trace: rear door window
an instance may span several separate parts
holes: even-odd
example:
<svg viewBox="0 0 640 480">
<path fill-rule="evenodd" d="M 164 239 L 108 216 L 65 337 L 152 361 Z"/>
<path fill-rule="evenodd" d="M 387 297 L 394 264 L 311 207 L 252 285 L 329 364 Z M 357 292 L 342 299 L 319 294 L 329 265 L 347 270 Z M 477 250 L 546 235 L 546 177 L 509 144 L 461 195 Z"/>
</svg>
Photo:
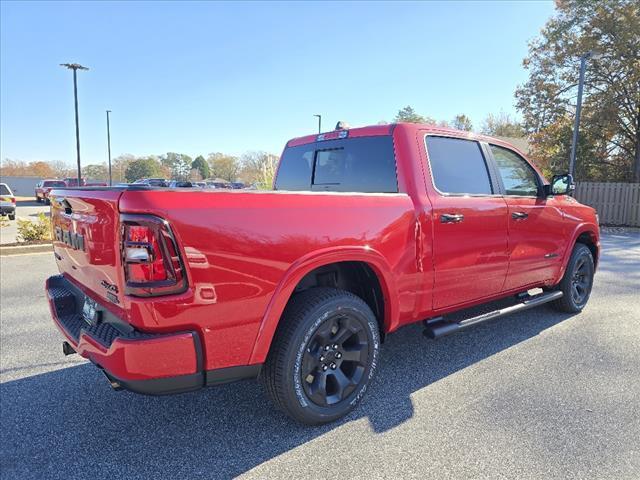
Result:
<svg viewBox="0 0 640 480">
<path fill-rule="evenodd" d="M 397 193 L 398 189 L 393 141 L 390 136 L 373 136 L 324 141 L 285 149 L 281 160 L 276 183 L 276 190 L 303 190 L 374 193 Z"/>
<path fill-rule="evenodd" d="M 12 195 L 8 187 L 4 184 L 0 184 L 0 195 Z"/>
<path fill-rule="evenodd" d="M 426 136 L 426 144 L 434 185 L 441 192 L 447 194 L 470 194 L 491 195 L 493 191 L 487 166 L 479 143 L 475 141 L 454 138 L 433 136 Z"/>
</svg>

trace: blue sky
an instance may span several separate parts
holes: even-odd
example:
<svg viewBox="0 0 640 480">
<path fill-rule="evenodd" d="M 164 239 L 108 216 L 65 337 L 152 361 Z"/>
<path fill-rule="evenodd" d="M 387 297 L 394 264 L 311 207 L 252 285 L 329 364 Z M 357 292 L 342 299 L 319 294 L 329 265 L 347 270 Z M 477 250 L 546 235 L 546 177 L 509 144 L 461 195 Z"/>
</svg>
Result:
<svg viewBox="0 0 640 480">
<path fill-rule="evenodd" d="M 467 113 L 478 127 L 485 114 L 502 110 L 515 115 L 513 90 L 527 78 L 521 63 L 527 52 L 527 45 L 553 13 L 553 2 L 380 2 L 327 3 L 105 2 L 1 2 L 1 158 L 75 162 L 72 74 L 57 64 L 77 61 L 91 70 L 79 73 L 80 128 L 83 164 L 106 161 L 105 109 L 112 110 L 112 156 L 127 153 L 138 155 L 176 151 L 194 156 L 219 151 L 236 155 L 248 150 L 264 150 L 279 153 L 288 138 L 316 132 L 315 112 L 323 115 L 324 131 L 343 119 L 356 126 L 391 120 L 400 107 L 410 104 L 421 114 L 448 120 L 458 113 Z"/>
</svg>

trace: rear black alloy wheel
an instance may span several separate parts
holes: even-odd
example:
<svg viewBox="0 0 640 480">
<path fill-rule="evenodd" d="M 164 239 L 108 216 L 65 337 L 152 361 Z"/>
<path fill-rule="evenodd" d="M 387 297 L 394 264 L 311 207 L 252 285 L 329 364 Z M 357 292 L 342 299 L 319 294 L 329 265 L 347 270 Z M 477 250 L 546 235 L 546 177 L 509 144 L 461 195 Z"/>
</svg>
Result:
<svg viewBox="0 0 640 480">
<path fill-rule="evenodd" d="M 302 384 L 307 397 L 315 404 L 324 407 L 338 403 L 348 397 L 360 383 L 366 369 L 369 353 L 369 342 L 368 337 L 361 323 L 349 313 L 338 313 L 325 321 L 316 331 L 307 345 L 302 361 Z"/>
<path fill-rule="evenodd" d="M 578 243 L 573 250 L 563 277 L 556 289 L 563 292 L 563 296 L 552 304 L 558 309 L 564 312 L 575 313 L 580 312 L 586 305 L 589 299 L 593 284 L 594 270 L 594 263 L 592 254 L 590 250 L 586 245 Z"/>
<path fill-rule="evenodd" d="M 309 289 L 292 297 L 281 319 L 262 373 L 262 379 L 268 394 L 276 406 L 295 419 L 303 423 L 314 425 L 330 422 L 344 416 L 361 401 L 375 372 L 380 343 L 377 319 L 367 304 L 360 298 L 349 292 L 333 288 L 322 287 Z"/>
</svg>

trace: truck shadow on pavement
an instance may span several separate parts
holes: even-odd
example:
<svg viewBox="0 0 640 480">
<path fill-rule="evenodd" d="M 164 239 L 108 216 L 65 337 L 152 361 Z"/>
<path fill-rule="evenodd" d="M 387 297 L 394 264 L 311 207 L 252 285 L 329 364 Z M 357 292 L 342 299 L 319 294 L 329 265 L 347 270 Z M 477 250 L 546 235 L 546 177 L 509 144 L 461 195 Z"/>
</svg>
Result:
<svg viewBox="0 0 640 480">
<path fill-rule="evenodd" d="M 149 397 L 111 390 L 101 373 L 92 365 L 84 364 L 1 384 L 2 469 L 7 478 L 66 478 L 77 475 L 87 478 L 190 478 L 198 476 L 225 478 L 236 476 L 349 422 L 366 418 L 375 432 L 384 432 L 410 419 L 414 413 L 411 395 L 452 374 L 530 338 L 568 318 L 546 307 L 540 307 L 534 313 L 524 312 L 435 341 L 423 338 L 421 325 L 409 326 L 390 336 L 382 347 L 378 374 L 364 402 L 344 420 L 320 427 L 308 427 L 297 424 L 273 409 L 258 382 L 246 381 L 175 396 Z"/>
</svg>

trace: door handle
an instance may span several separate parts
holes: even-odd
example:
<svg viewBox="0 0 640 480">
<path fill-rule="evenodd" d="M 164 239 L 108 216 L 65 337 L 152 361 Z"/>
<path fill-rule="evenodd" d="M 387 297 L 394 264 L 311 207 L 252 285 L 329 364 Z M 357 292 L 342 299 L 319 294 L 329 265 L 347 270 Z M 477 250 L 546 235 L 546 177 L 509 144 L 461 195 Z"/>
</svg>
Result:
<svg viewBox="0 0 640 480">
<path fill-rule="evenodd" d="M 513 212 L 511 215 L 514 220 L 523 220 L 527 218 L 528 216 L 528 214 L 524 212 Z"/>
<path fill-rule="evenodd" d="M 463 221 L 464 219 L 464 215 L 460 214 L 448 214 L 444 213 L 446 214 L 441 214 L 440 219 L 441 217 L 441 223 L 459 223 Z"/>
</svg>

